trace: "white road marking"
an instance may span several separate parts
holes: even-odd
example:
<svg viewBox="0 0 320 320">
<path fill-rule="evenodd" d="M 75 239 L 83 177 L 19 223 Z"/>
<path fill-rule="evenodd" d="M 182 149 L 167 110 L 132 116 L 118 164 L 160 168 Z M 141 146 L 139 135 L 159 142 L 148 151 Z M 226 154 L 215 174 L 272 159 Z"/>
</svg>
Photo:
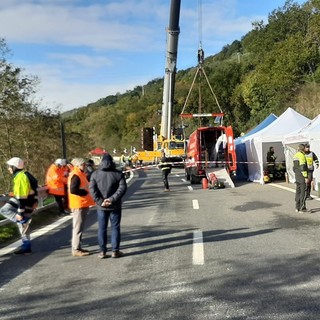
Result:
<svg viewBox="0 0 320 320">
<path fill-rule="evenodd" d="M 193 208 L 193 209 L 198 210 L 199 209 L 199 205 L 198 200 L 192 200 Z"/>
<path fill-rule="evenodd" d="M 202 231 L 194 231 L 193 234 L 193 265 L 204 265 L 204 252 L 203 239 L 203 235 Z"/>
<path fill-rule="evenodd" d="M 293 193 L 297 192 L 296 191 L 295 189 L 279 185 L 275 184 L 270 184 L 270 186 L 276 187 L 284 190 L 289 191 Z M 315 197 L 311 195 L 311 197 L 315 200 L 316 200 L 320 201 L 320 198 L 315 198 Z"/>
</svg>

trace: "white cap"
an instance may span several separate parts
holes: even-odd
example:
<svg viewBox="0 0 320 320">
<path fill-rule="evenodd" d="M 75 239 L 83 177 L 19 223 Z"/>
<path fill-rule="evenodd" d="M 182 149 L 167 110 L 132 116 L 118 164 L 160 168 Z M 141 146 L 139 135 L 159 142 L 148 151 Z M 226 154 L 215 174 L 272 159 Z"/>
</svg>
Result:
<svg viewBox="0 0 320 320">
<path fill-rule="evenodd" d="M 24 167 L 24 162 L 21 158 L 15 157 L 11 158 L 11 159 L 7 161 L 7 165 L 16 167 L 18 169 L 23 169 Z"/>
</svg>

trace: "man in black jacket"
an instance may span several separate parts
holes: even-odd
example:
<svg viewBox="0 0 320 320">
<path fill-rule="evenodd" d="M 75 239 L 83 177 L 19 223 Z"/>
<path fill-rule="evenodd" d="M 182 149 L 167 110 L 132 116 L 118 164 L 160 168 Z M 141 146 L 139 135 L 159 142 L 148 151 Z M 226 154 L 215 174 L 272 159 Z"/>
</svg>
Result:
<svg viewBox="0 0 320 320">
<path fill-rule="evenodd" d="M 122 211 L 122 198 L 126 192 L 127 186 L 124 174 L 121 171 L 117 170 L 115 164 L 110 154 L 105 154 L 97 170 L 92 173 L 89 186 L 90 192 L 97 206 L 98 228 L 98 242 L 100 250 L 99 258 L 106 258 L 107 246 L 107 230 L 109 218 L 111 223 L 111 234 L 112 256 L 114 258 L 122 257 L 122 252 L 120 250 L 120 241 L 121 239 L 120 226 Z"/>
<path fill-rule="evenodd" d="M 267 168 L 270 181 L 271 182 L 273 182 L 275 177 L 275 165 L 276 159 L 277 157 L 275 156 L 274 147 L 271 146 L 269 149 L 269 150 L 267 153 Z"/>
<path fill-rule="evenodd" d="M 172 164 L 166 156 L 164 151 L 161 151 L 161 156 L 160 163 L 158 167 L 161 169 L 162 173 L 162 179 L 165 187 L 165 191 L 170 191 L 168 180 L 168 176 L 171 171 L 172 167 Z"/>
</svg>

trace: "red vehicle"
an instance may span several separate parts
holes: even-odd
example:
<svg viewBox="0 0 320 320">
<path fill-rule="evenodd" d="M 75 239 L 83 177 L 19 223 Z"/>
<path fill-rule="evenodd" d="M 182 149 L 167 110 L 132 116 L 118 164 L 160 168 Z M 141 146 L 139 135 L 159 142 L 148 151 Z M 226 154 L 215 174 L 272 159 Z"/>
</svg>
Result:
<svg viewBox="0 0 320 320">
<path fill-rule="evenodd" d="M 207 173 L 215 170 L 219 168 L 224 168 L 229 175 L 235 174 L 236 170 L 236 156 L 234 142 L 233 131 L 231 126 L 226 127 L 224 126 L 214 126 L 212 127 L 201 127 L 197 129 L 190 135 L 187 147 L 187 155 L 185 163 L 185 173 L 186 179 L 190 181 L 191 184 L 200 183 L 203 178 L 207 177 Z"/>
</svg>

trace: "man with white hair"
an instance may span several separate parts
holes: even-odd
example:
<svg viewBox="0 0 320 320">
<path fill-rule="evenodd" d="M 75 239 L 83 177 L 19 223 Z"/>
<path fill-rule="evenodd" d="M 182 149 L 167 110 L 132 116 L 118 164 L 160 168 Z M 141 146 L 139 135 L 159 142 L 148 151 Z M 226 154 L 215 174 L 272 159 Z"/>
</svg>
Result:
<svg viewBox="0 0 320 320">
<path fill-rule="evenodd" d="M 79 257 L 88 256 L 89 252 L 81 247 L 81 243 L 84 226 L 88 212 L 89 212 L 89 208 L 95 204 L 89 192 L 89 182 L 85 173 L 86 161 L 81 158 L 76 158 L 71 161 L 73 168 L 68 178 L 68 190 L 69 206 L 72 212 L 73 218 L 72 245 L 72 256 Z"/>
</svg>

